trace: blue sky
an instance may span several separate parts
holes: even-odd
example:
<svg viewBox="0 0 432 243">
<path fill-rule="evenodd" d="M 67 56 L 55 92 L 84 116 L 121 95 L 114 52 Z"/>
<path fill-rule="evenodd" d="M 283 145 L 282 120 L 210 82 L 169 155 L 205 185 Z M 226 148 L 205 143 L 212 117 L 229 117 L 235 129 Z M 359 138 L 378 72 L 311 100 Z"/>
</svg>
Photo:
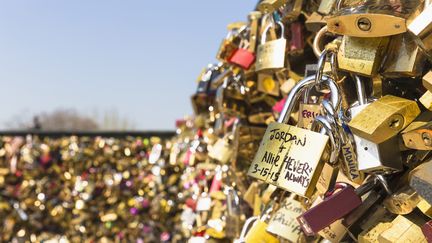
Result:
<svg viewBox="0 0 432 243">
<path fill-rule="evenodd" d="M 211 62 L 215 62 L 215 53 L 222 39 L 226 34 L 226 26 L 229 22 L 246 20 L 248 12 L 254 8 L 256 1 L 244 0 L 192 1 L 96 0 L 0 0 L 0 89 L 2 101 L 0 107 L 0 130 L 15 116 L 30 116 L 35 113 L 53 110 L 57 108 L 73 108 L 91 115 L 96 109 L 100 112 L 115 110 L 135 123 L 135 128 L 144 130 L 165 129 L 173 129 L 175 119 L 191 113 L 190 96 L 196 88 L 195 81 L 202 68 Z"/>
</svg>

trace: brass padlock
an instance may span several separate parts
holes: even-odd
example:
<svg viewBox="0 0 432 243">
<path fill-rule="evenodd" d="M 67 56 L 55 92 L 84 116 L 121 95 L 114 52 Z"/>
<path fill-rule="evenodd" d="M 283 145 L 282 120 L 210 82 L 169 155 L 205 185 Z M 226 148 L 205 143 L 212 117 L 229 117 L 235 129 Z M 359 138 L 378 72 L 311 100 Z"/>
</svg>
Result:
<svg viewBox="0 0 432 243">
<path fill-rule="evenodd" d="M 355 116 L 348 124 L 354 134 L 375 143 L 380 143 L 396 135 L 405 128 L 420 114 L 420 110 L 415 101 L 410 100 L 390 95 L 386 95 L 366 107 Z"/>
<path fill-rule="evenodd" d="M 410 185 L 405 185 L 400 188 L 391 195 L 386 198 L 383 203 L 386 208 L 392 213 L 401 215 L 405 215 L 410 213 L 414 210 L 421 199 L 414 189 L 408 186 Z"/>
<path fill-rule="evenodd" d="M 268 41 L 266 41 L 267 37 L 267 32 L 269 32 L 271 28 L 274 28 L 274 24 L 271 23 L 264 28 L 264 31 L 261 37 L 261 42 L 258 47 L 256 63 L 255 64 L 255 68 L 257 72 L 264 71 L 272 71 L 285 68 L 286 49 L 287 41 L 284 36 L 284 26 L 282 22 L 277 22 L 277 25 L 279 25 L 281 30 L 281 34 L 279 39 Z"/>
<path fill-rule="evenodd" d="M 300 102 L 299 106 L 298 117 L 298 121 L 297 126 L 302 127 L 300 128 L 310 129 L 314 120 L 321 112 L 321 106 L 319 102 L 319 97 L 317 96 L 313 96 L 312 94 L 314 89 L 312 86 L 311 88 L 304 91 L 303 98 Z"/>
<path fill-rule="evenodd" d="M 309 197 L 312 195 L 322 167 L 322 163 L 319 163 L 328 140 L 327 136 L 304 129 L 285 124 L 288 120 L 294 107 L 296 101 L 300 96 L 302 91 L 310 86 L 315 85 L 315 76 L 310 76 L 301 81 L 293 88 L 288 97 L 283 110 L 277 123 L 271 123 L 267 129 L 260 146 L 249 170 L 248 175 L 297 194 L 304 197 Z M 333 104 L 337 107 L 340 105 L 339 92 L 338 88 L 334 81 L 328 77 L 324 76 L 322 82 L 326 84 L 331 90 Z"/>
<path fill-rule="evenodd" d="M 228 31 L 227 36 L 223 39 L 216 56 L 217 59 L 221 61 L 225 61 L 230 57 L 231 57 L 234 52 L 238 47 L 239 43 L 239 32 L 244 31 L 246 28 L 246 24 L 243 22 L 237 22 L 229 25 L 228 26 Z"/>
<path fill-rule="evenodd" d="M 424 112 L 406 128 L 402 132 L 402 138 L 406 147 L 411 149 L 422 150 L 432 150 L 432 123 L 430 122 L 432 119 L 432 112 Z"/>
<path fill-rule="evenodd" d="M 271 13 L 277 10 L 287 3 L 290 0 L 264 0 L 260 2 L 257 9 L 263 13 Z"/>
<path fill-rule="evenodd" d="M 279 209 L 272 215 L 267 228 L 268 232 L 272 233 L 292 242 L 297 242 L 303 234 L 301 230 L 300 226 L 296 219 L 303 211 L 301 204 L 295 200 L 295 194 L 293 193 L 288 197 L 283 200 Z"/>
<path fill-rule="evenodd" d="M 234 154 L 234 146 L 237 142 L 236 139 L 238 139 L 237 132 L 238 127 L 240 122 L 239 118 L 234 118 L 233 124 L 231 126 L 231 131 L 227 132 L 223 137 L 224 138 L 218 138 L 214 144 L 210 146 L 208 146 L 208 155 L 209 157 L 218 161 L 223 164 L 224 164 L 228 163 Z"/>
<path fill-rule="evenodd" d="M 269 243 L 279 243 L 279 241 L 276 236 L 266 231 L 266 230 L 268 226 L 268 222 L 270 218 L 270 214 L 273 210 L 273 206 L 271 205 L 262 213 L 261 217 L 257 218 L 247 233 L 245 237 L 244 243 L 266 242 Z"/>
<path fill-rule="evenodd" d="M 427 241 L 425 237 L 422 232 L 421 227 L 426 221 L 418 217 L 413 216 L 409 218 L 401 215 L 398 215 L 392 222 L 392 226 L 388 229 L 381 233 L 378 238 L 378 242 L 395 242 L 399 243 L 406 242 L 422 242 L 426 243 Z"/>
<path fill-rule="evenodd" d="M 422 82 L 423 86 L 429 91 L 432 92 L 432 71 L 429 71 L 424 77 L 423 75 Z"/>
<path fill-rule="evenodd" d="M 338 62 L 338 67 L 343 70 L 354 73 L 367 76 L 372 76 L 376 74 L 381 64 L 382 59 L 387 49 L 389 41 L 389 37 L 379 37 L 371 38 L 357 37 L 343 36 L 342 43 L 339 49 L 337 58 Z"/>
<path fill-rule="evenodd" d="M 407 31 L 406 18 L 410 16 L 418 7 L 420 5 L 420 1 L 411 1 L 407 0 L 396 3 L 389 1 L 379 2 L 371 0 L 361 1 L 338 1 L 337 12 L 334 16 L 331 16 L 327 21 L 328 31 L 341 35 L 357 37 L 380 37 L 396 35 Z"/>
<path fill-rule="evenodd" d="M 301 0 L 292 0 L 288 2 L 290 3 L 285 4 L 282 8 L 281 14 L 282 22 L 286 23 L 290 23 L 298 19 L 298 18 L 302 11 L 303 2 L 305 1 Z"/>
<path fill-rule="evenodd" d="M 313 12 L 311 15 L 307 16 L 307 18 L 305 22 L 305 26 L 307 30 L 313 32 L 317 32 L 321 29 L 326 25 L 325 17 L 316 12 Z"/>
<path fill-rule="evenodd" d="M 280 86 L 279 82 L 274 79 L 272 73 L 258 73 L 257 88 L 258 91 L 274 96 L 279 96 L 280 94 Z"/>
</svg>

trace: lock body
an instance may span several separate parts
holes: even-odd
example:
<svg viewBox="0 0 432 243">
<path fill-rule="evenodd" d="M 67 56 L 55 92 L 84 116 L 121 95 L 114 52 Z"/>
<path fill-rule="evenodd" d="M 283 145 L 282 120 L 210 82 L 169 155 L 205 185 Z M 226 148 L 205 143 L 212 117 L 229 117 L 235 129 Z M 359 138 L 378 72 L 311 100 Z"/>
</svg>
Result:
<svg viewBox="0 0 432 243">
<path fill-rule="evenodd" d="M 366 107 L 354 117 L 348 124 L 351 130 L 354 134 L 373 142 L 378 143 L 383 142 L 396 135 L 406 127 L 420 114 L 420 110 L 415 101 L 410 100 L 390 95 L 386 95 Z"/>
<path fill-rule="evenodd" d="M 431 188 L 432 182 L 432 162 L 427 162 L 420 165 L 413 170 L 410 174 L 410 186 L 415 189 L 418 194 L 425 200 L 430 204 L 432 204 L 432 186 Z"/>
<path fill-rule="evenodd" d="M 384 55 L 388 46 L 389 38 L 387 37 L 364 38 L 360 37 L 352 37 L 345 35 L 343 39 L 339 49 L 337 58 L 338 62 L 338 67 L 343 70 L 361 75 L 368 76 L 373 76 L 377 73 L 378 69 L 381 65 L 381 62 Z"/>
<path fill-rule="evenodd" d="M 336 192 L 329 197 L 324 199 L 321 203 L 311 208 L 307 211 L 297 218 L 305 234 L 310 236 L 314 235 L 337 220 L 342 218 L 350 212 L 362 204 L 362 200 L 356 193 L 354 187 L 348 186 Z"/>
</svg>

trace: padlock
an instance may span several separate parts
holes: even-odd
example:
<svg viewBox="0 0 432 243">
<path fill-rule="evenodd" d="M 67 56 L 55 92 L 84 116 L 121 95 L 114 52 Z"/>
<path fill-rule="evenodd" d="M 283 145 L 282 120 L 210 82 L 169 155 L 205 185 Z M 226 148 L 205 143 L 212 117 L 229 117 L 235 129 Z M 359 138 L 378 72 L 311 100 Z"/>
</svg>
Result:
<svg viewBox="0 0 432 243">
<path fill-rule="evenodd" d="M 425 6 L 422 12 L 411 21 L 408 26 L 408 30 L 415 36 L 415 39 L 419 46 L 427 52 L 429 52 L 432 48 L 432 37 L 431 33 L 432 23 L 432 5 L 427 5 L 427 1 L 425 1 Z"/>
<path fill-rule="evenodd" d="M 289 1 L 287 0 L 264 0 L 260 2 L 257 9 L 263 13 L 271 13 L 277 10 L 287 3 Z"/>
<path fill-rule="evenodd" d="M 255 196 L 258 195 L 259 191 L 259 189 L 258 182 L 252 182 L 249 186 L 248 188 L 242 196 L 243 200 L 252 208 L 254 207 L 255 200 Z"/>
<path fill-rule="evenodd" d="M 239 76 L 235 76 L 230 79 L 225 79 L 224 83 L 217 89 L 216 96 L 216 107 L 220 113 L 230 116 L 235 117 L 237 116 L 241 118 L 246 116 L 246 111 L 247 105 L 245 99 L 244 87 L 241 83 Z"/>
<path fill-rule="evenodd" d="M 297 20 L 299 16 L 302 12 L 303 2 L 305 1 L 301 0 L 292 0 L 290 1 L 282 7 L 282 9 L 280 12 L 282 22 L 286 23 L 290 23 Z"/>
<path fill-rule="evenodd" d="M 345 227 L 347 229 L 348 233 L 352 239 L 357 240 L 356 236 L 360 236 L 361 233 L 373 227 L 378 222 L 391 222 L 394 217 L 381 203 L 384 196 L 384 193 L 379 192 L 372 190 L 362 198 L 362 204 L 347 215 L 346 215 L 342 221 L 342 223 Z"/>
<path fill-rule="evenodd" d="M 418 166 L 410 172 L 410 180 L 409 185 L 425 200 L 430 204 L 432 204 L 432 191 L 431 187 L 432 177 L 432 162 L 428 161 Z"/>
<path fill-rule="evenodd" d="M 228 26 L 228 31 L 227 36 L 223 39 L 216 56 L 217 59 L 221 61 L 225 61 L 230 57 L 231 57 L 235 50 L 238 48 L 239 42 L 238 36 L 240 32 L 244 31 L 246 24 L 241 22 L 237 22 L 239 23 L 233 23 L 229 25 Z"/>
<path fill-rule="evenodd" d="M 354 145 L 355 144 L 354 139 L 345 122 L 337 113 L 333 108 L 325 99 L 322 103 L 324 113 L 328 118 L 332 119 L 332 122 L 339 136 L 342 150 L 341 153 L 344 162 L 342 167 L 346 174 L 350 179 L 353 183 L 360 184 L 364 181 L 364 174 L 360 171 L 356 151 Z M 367 99 L 365 96 L 365 90 L 364 85 L 361 79 L 357 75 L 354 78 L 355 81 L 358 99 L 358 104 L 350 109 L 351 114 L 354 115 L 362 109 L 367 106 Z M 341 123 L 341 126 L 337 125 Z"/>
<path fill-rule="evenodd" d="M 423 52 L 414 41 L 412 36 L 407 33 L 403 33 L 403 34 L 392 36 L 390 40 L 389 47 L 383 66 L 383 71 L 380 73 L 385 77 L 417 77 L 422 75 L 424 66 L 422 63 L 425 63 L 426 57 Z"/>
<path fill-rule="evenodd" d="M 423 75 L 422 82 L 423 86 L 429 91 L 432 92 L 432 71 L 429 71 L 424 77 Z"/>
<path fill-rule="evenodd" d="M 210 146 L 209 145 L 208 152 L 209 150 L 208 156 L 218 161 L 223 164 L 227 164 L 232 157 L 234 152 L 233 147 L 233 143 L 235 143 L 234 138 L 235 140 L 235 134 L 237 131 L 238 126 L 239 122 L 240 122 L 238 118 L 236 118 L 233 125 L 232 126 L 232 130 L 229 132 L 225 134 L 223 138 L 218 138 L 218 139 L 214 145 Z"/>
<path fill-rule="evenodd" d="M 309 87 L 315 85 L 315 76 L 310 76 L 301 81 L 293 88 L 288 97 L 283 110 L 277 123 L 271 123 L 267 129 L 260 146 L 252 163 L 248 171 L 248 175 L 255 178 L 277 186 L 281 188 L 295 193 L 304 197 L 311 197 L 322 168 L 322 163 L 319 163 L 328 140 L 327 136 L 304 129 L 285 124 L 289 118 L 296 102 L 304 90 Z M 340 107 L 339 91 L 337 86 L 333 80 L 324 75 L 322 82 L 330 88 L 331 92 L 331 100 L 335 107 Z"/>
<path fill-rule="evenodd" d="M 414 210 L 421 199 L 416 192 L 416 191 L 407 185 L 405 185 L 397 190 L 391 195 L 386 198 L 383 203 L 386 208 L 392 213 L 394 214 L 405 215 L 410 213 Z"/>
<path fill-rule="evenodd" d="M 380 183 L 385 183 L 385 181 L 380 180 L 376 177 L 360 186 L 356 189 L 350 185 L 342 183 L 337 183 L 334 190 L 329 192 L 321 203 L 311 208 L 297 218 L 302 228 L 303 232 L 307 235 L 314 235 L 337 220 L 342 218 L 362 204 L 361 196 L 373 189 Z M 384 188 L 389 186 L 384 184 Z M 333 209 L 337 208 L 337 210 Z"/>
<path fill-rule="evenodd" d="M 406 18 L 416 10 L 420 3 L 420 1 L 404 1 L 397 4 L 389 2 L 384 2 L 368 1 L 368 0 L 360 3 L 355 1 L 338 1 L 337 5 L 337 13 L 326 20 L 329 31 L 341 35 L 356 37 L 380 37 L 396 35 L 407 31 Z"/>
<path fill-rule="evenodd" d="M 428 221 L 428 222 L 424 224 L 421 228 L 422 232 L 425 237 L 427 241 L 427 242 L 431 242 L 432 240 L 432 221 Z"/>
<path fill-rule="evenodd" d="M 377 37 L 373 38 L 357 37 L 351 37 L 344 35 L 338 53 L 337 60 L 339 69 L 358 74 L 366 76 L 374 76 L 377 72 L 381 64 L 383 57 L 386 52 L 388 45 L 389 41 L 389 37 Z"/>
<path fill-rule="evenodd" d="M 259 216 L 253 216 L 249 218 L 245 221 L 245 222 L 242 228 L 242 230 L 239 237 L 240 238 L 234 239 L 233 243 L 245 243 L 245 238 L 248 232 L 252 227 L 254 223 L 258 220 L 259 220 Z"/>
<path fill-rule="evenodd" d="M 255 68 L 257 72 L 266 71 L 274 71 L 285 67 L 285 58 L 286 54 L 285 50 L 286 50 L 287 41 L 284 36 L 284 25 L 280 22 L 275 22 L 280 26 L 281 34 L 279 39 L 268 41 L 266 43 L 267 36 L 267 32 L 269 32 L 270 28 L 274 28 L 274 24 L 270 24 L 265 27 L 263 33 L 261 37 L 261 42 L 259 46 L 258 46 L 256 63 L 255 64 Z"/>
<path fill-rule="evenodd" d="M 224 191 L 227 196 L 227 200 L 226 201 L 227 205 L 227 209 L 225 217 L 226 217 L 225 222 L 226 223 L 225 228 L 225 236 L 231 239 L 237 238 L 240 236 L 241 230 L 242 220 L 241 218 L 242 214 L 240 206 L 240 199 L 237 193 L 234 189 L 230 187 L 226 187 Z"/>
<path fill-rule="evenodd" d="M 279 96 L 280 94 L 280 84 L 274 79 L 274 75 L 269 73 L 258 73 L 257 88 L 258 91 L 274 96 Z"/>
<path fill-rule="evenodd" d="M 295 200 L 295 195 L 293 192 L 290 196 L 285 198 L 281 204 L 280 208 L 272 215 L 269 223 L 267 229 L 268 232 L 272 233 L 292 242 L 297 242 L 300 238 L 302 234 L 301 228 L 296 219 L 303 211 L 301 204 Z"/>
<path fill-rule="evenodd" d="M 313 96 L 313 91 L 315 90 L 312 86 L 311 88 L 304 91 L 303 98 L 299 105 L 298 120 L 297 126 L 302 127 L 300 128 L 310 129 L 314 120 L 321 112 L 321 106 L 319 102 L 319 98 L 317 95 Z"/>
<path fill-rule="evenodd" d="M 335 183 L 336 183 L 339 172 L 339 167 L 336 167 L 331 165 L 327 163 L 325 163 L 319 178 L 317 182 L 316 188 L 318 192 L 319 196 L 324 194 L 332 188 L 333 188 Z"/>
<path fill-rule="evenodd" d="M 304 40 L 303 28 L 303 24 L 300 22 L 296 21 L 291 23 L 290 26 L 291 37 L 289 43 L 289 54 L 292 55 L 298 55 L 303 53 L 305 45 Z"/>
<path fill-rule="evenodd" d="M 273 210 L 273 206 L 271 203 L 258 219 L 257 218 L 246 235 L 245 238 L 244 242 L 247 243 L 253 243 L 258 242 L 265 243 L 263 242 L 270 243 L 278 243 L 279 241 L 276 236 L 266 231 L 266 230 L 268 226 L 268 222 L 270 218 L 270 214 Z"/>
<path fill-rule="evenodd" d="M 322 127 L 321 134 L 325 134 L 329 137 L 330 143 L 330 152 L 328 156 L 329 157 L 327 163 L 333 166 L 338 166 L 340 151 L 341 153 L 341 143 L 337 129 L 335 127 L 336 124 L 331 124 L 331 120 L 330 122 L 325 116 L 320 115 L 315 118 L 315 119 L 311 127 L 311 131 L 316 131 L 318 127 Z"/>
<path fill-rule="evenodd" d="M 406 127 L 420 114 L 420 110 L 415 101 L 410 100 L 390 95 L 386 95 L 366 107 L 354 117 L 352 119 L 348 124 L 354 134 L 376 143 L 380 143 L 393 137 Z"/>
<path fill-rule="evenodd" d="M 424 107 L 430 111 L 432 111 L 432 92 L 431 92 L 427 90 L 420 98 L 419 101 Z"/>
<path fill-rule="evenodd" d="M 413 215 L 409 218 L 405 216 L 399 215 L 392 222 L 392 226 L 388 229 L 381 233 L 378 238 L 378 242 L 394 242 L 398 243 L 407 242 L 422 242 L 427 243 L 426 239 L 422 232 L 421 226 L 424 226 L 425 221 L 419 217 L 416 217 L 416 215 Z"/>
<path fill-rule="evenodd" d="M 246 70 L 247 70 L 252 66 L 255 61 L 255 49 L 257 41 L 258 26 L 258 22 L 262 15 L 258 12 L 253 12 L 249 14 L 249 21 L 250 23 L 248 29 L 248 37 L 247 44 L 245 44 L 246 40 L 244 39 L 241 40 L 239 48 L 234 51 L 231 57 L 228 58 L 228 62 L 239 66 Z"/>
<path fill-rule="evenodd" d="M 317 32 L 321 29 L 326 25 L 326 22 L 323 16 L 316 12 L 314 12 L 308 16 L 305 22 L 305 26 L 307 30 L 313 32 Z M 306 74 L 305 76 L 307 76 Z"/>
<path fill-rule="evenodd" d="M 248 47 L 246 47 L 243 40 L 240 45 L 239 48 L 234 51 L 232 55 L 228 60 L 229 63 L 235 64 L 241 67 L 246 70 L 248 70 L 252 65 L 255 61 L 255 56 L 254 52 L 250 49 L 250 44 L 249 42 Z"/>
<path fill-rule="evenodd" d="M 432 112 L 424 112 L 419 116 L 406 128 L 402 132 L 402 138 L 406 147 L 411 149 L 422 150 L 432 150 L 432 123 L 430 122 L 432 119 Z"/>
</svg>

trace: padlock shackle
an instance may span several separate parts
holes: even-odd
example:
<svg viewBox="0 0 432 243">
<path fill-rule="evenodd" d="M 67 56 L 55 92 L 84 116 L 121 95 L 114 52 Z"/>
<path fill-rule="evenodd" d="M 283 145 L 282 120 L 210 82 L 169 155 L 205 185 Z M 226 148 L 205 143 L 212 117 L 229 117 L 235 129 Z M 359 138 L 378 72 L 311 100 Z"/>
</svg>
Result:
<svg viewBox="0 0 432 243">
<path fill-rule="evenodd" d="M 310 76 L 305 78 L 297 83 L 292 89 L 287 97 L 286 102 L 283 109 L 277 122 L 287 124 L 295 105 L 305 90 L 309 87 L 315 85 L 315 75 Z M 327 75 L 323 75 L 323 78 L 321 83 L 326 85 L 330 90 L 331 94 L 331 98 L 330 100 L 336 111 L 340 108 L 341 101 L 339 88 L 335 81 Z"/>
<path fill-rule="evenodd" d="M 343 182 L 336 182 L 333 187 L 334 188 L 329 188 L 329 190 L 328 191 L 324 193 L 324 196 L 323 194 L 324 199 L 329 197 L 334 194 L 337 190 L 340 190 L 350 186 L 352 186 L 347 183 Z"/>
<path fill-rule="evenodd" d="M 327 26 L 324 26 L 318 31 L 313 41 L 313 51 L 317 58 L 320 58 L 324 50 L 322 50 L 321 51 L 320 46 L 322 43 L 323 38 L 324 40 L 325 34 L 326 34 L 329 32 Z"/>
<path fill-rule="evenodd" d="M 353 75 L 353 76 L 355 83 L 357 95 L 358 101 L 358 105 L 365 105 L 367 104 L 367 100 L 364 83 L 360 77 L 361 76 L 355 75 Z"/>
<path fill-rule="evenodd" d="M 239 237 L 239 242 L 244 242 L 246 235 L 252 226 L 259 218 L 258 216 L 255 216 L 248 218 L 245 222 L 243 226 L 242 230 Z"/>
<path fill-rule="evenodd" d="M 262 34 L 261 39 L 261 44 L 263 44 L 266 42 L 267 36 L 267 32 L 271 29 L 269 28 L 274 27 L 274 25 L 271 21 L 265 28 Z M 281 30 L 281 35 L 280 39 L 283 39 L 285 35 L 285 31 L 283 23 L 279 21 L 278 21 L 274 23 L 280 26 Z"/>
</svg>

